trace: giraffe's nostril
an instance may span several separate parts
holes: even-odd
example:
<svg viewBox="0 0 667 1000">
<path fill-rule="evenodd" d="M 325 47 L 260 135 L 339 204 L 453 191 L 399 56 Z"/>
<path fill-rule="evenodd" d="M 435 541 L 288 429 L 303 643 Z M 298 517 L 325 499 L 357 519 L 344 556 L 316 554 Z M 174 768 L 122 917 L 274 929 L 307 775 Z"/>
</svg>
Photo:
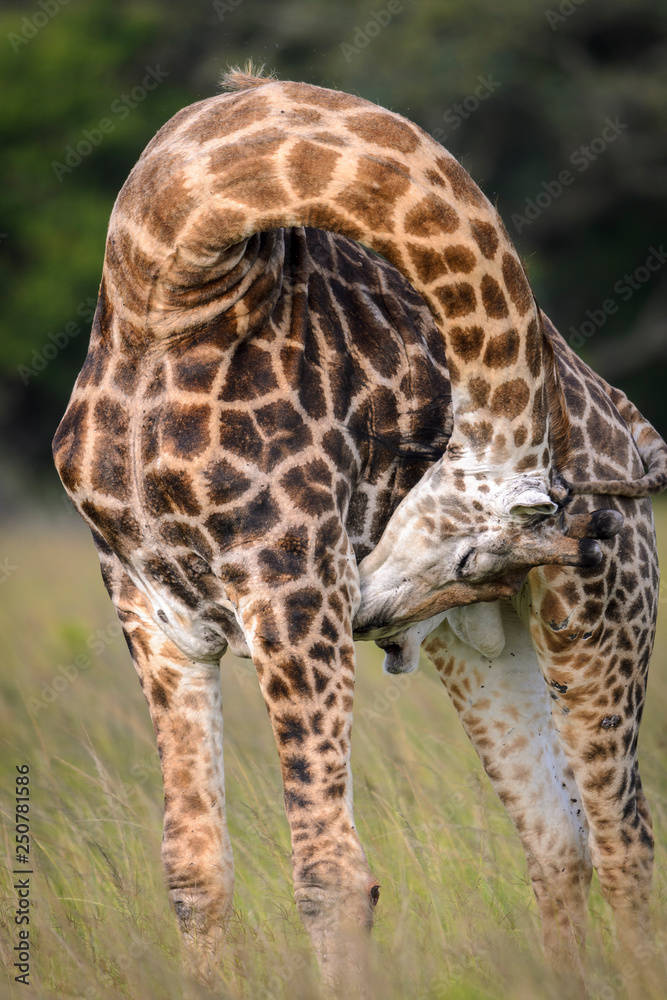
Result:
<svg viewBox="0 0 667 1000">
<path fill-rule="evenodd" d="M 375 907 L 379 901 L 380 891 L 380 885 L 373 885 L 370 890 L 370 898 L 373 906 Z"/>
</svg>

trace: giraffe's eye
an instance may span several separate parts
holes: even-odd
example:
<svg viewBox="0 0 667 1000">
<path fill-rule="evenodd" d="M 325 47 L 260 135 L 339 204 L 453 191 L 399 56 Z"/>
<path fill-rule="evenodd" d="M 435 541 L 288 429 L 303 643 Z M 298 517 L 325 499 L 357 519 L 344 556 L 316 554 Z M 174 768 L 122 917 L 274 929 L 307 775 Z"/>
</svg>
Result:
<svg viewBox="0 0 667 1000">
<path fill-rule="evenodd" d="M 457 575 L 462 575 L 466 568 L 470 569 L 471 559 L 475 552 L 475 548 L 471 548 L 466 551 L 463 554 L 459 559 L 456 569 Z"/>
</svg>

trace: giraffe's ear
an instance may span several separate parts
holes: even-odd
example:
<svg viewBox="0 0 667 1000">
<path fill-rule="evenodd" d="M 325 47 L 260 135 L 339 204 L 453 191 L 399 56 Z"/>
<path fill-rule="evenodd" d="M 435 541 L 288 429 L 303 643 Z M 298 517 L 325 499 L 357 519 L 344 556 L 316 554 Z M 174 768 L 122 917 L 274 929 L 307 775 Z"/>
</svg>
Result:
<svg viewBox="0 0 667 1000">
<path fill-rule="evenodd" d="M 547 493 L 538 488 L 530 487 L 513 495 L 508 505 L 508 511 L 511 516 L 527 517 L 536 514 L 553 514 L 558 510 L 558 506 Z"/>
<path fill-rule="evenodd" d="M 446 612 L 447 621 L 452 630 L 461 641 L 471 646 L 484 656 L 493 659 L 500 655 L 505 647 L 506 639 L 501 614 L 499 601 L 479 603 L 453 608 Z"/>
</svg>

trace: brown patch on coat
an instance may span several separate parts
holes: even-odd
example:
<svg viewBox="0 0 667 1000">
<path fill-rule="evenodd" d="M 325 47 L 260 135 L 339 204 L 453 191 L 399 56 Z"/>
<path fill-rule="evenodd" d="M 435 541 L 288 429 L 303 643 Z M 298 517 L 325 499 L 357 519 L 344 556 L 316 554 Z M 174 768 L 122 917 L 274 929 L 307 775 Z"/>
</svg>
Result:
<svg viewBox="0 0 667 1000">
<path fill-rule="evenodd" d="M 413 127 L 406 122 L 394 118 L 386 112 L 362 112 L 345 118 L 343 123 L 347 130 L 357 135 L 365 142 L 391 149 L 403 153 L 413 153 L 420 145 L 419 137 Z"/>
<path fill-rule="evenodd" d="M 455 231 L 460 226 L 459 217 L 456 211 L 444 200 L 433 194 L 429 194 L 425 197 L 406 213 L 404 220 L 404 230 L 406 234 L 428 239 L 436 239 L 441 236 Z"/>
<path fill-rule="evenodd" d="M 161 420 L 162 444 L 166 451 L 178 458 L 194 458 L 207 448 L 210 442 L 209 426 L 211 415 L 211 407 L 207 404 L 193 404 L 187 405 L 171 402 L 164 410 Z"/>
<path fill-rule="evenodd" d="M 468 315 L 476 309 L 476 296 L 473 286 L 466 282 L 447 284 L 434 290 L 434 293 L 443 305 L 445 314 L 450 319 L 457 318 Z"/>
<path fill-rule="evenodd" d="M 410 185 L 409 179 L 389 164 L 380 163 L 362 158 L 358 163 L 354 182 L 342 190 L 335 198 L 335 202 L 360 219 L 374 232 L 381 231 L 394 232 L 393 208 L 396 200 L 404 194 Z"/>
<path fill-rule="evenodd" d="M 491 223 L 481 220 L 472 219 L 469 224 L 471 232 L 473 237 L 484 257 L 491 260 L 494 258 L 499 244 L 499 238 L 497 230 Z"/>
<path fill-rule="evenodd" d="M 518 357 L 520 344 L 520 339 L 515 329 L 510 329 L 490 339 L 484 352 L 483 361 L 484 365 L 490 368 L 495 369 L 506 367 L 515 363 Z"/>
<path fill-rule="evenodd" d="M 522 413 L 528 404 L 530 397 L 530 391 L 524 379 L 518 378 L 509 381 L 497 387 L 492 394 L 490 407 L 492 412 L 499 416 L 505 417 L 512 420 Z"/>
<path fill-rule="evenodd" d="M 506 252 L 503 256 L 502 270 L 504 282 L 511 300 L 521 316 L 525 315 L 533 303 L 533 298 L 530 287 L 521 264 L 513 255 Z"/>
<path fill-rule="evenodd" d="M 488 318 L 497 319 L 506 318 L 509 314 L 507 302 L 498 282 L 491 276 L 487 274 L 482 278 L 481 285 L 481 292 L 482 302 Z"/>
<path fill-rule="evenodd" d="M 340 153 L 333 150 L 324 149 L 320 146 L 302 139 L 293 146 L 286 160 L 286 176 L 292 188 L 300 198 L 314 197 L 323 194 L 333 175 Z"/>
<path fill-rule="evenodd" d="M 453 158 L 439 157 L 436 161 L 437 165 L 449 182 L 456 198 L 465 203 L 478 207 L 487 206 L 486 200 L 482 193 L 465 169 Z"/>
<path fill-rule="evenodd" d="M 417 244 L 408 243 L 407 249 L 419 280 L 427 284 L 447 273 L 447 267 L 442 252 Z"/>
<path fill-rule="evenodd" d="M 474 268 L 477 262 L 475 255 L 470 249 L 458 243 L 457 245 L 446 247 L 443 251 L 444 258 L 451 271 L 455 273 L 470 273 Z"/>
<path fill-rule="evenodd" d="M 450 330 L 450 343 L 455 353 L 466 363 L 473 361 L 479 356 L 484 342 L 484 331 L 482 327 L 474 326 L 465 328 L 456 326 Z"/>
</svg>

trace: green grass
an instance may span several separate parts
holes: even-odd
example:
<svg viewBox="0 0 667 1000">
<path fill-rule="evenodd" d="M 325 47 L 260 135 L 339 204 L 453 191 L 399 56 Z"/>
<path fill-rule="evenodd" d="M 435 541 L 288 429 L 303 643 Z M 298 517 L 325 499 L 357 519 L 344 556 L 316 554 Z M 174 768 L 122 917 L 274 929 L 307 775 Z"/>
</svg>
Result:
<svg viewBox="0 0 667 1000">
<path fill-rule="evenodd" d="M 185 980 L 180 970 L 176 927 L 162 886 L 159 859 L 162 816 L 161 783 L 152 728 L 140 688 L 99 575 L 96 557 L 87 531 L 73 518 L 6 526 L 0 537 L 0 558 L 11 573 L 0 585 L 0 625 L 4 643 L 0 716 L 3 855 L 0 949 L 6 968 L 0 995 L 42 998 L 168 998 L 211 995 Z M 465 737 L 445 693 L 426 660 L 416 674 L 397 680 L 381 674 L 381 651 L 367 644 L 360 646 L 353 749 L 356 818 L 362 841 L 383 890 L 372 941 L 372 997 L 441 1000 L 568 997 L 568 991 L 554 983 L 540 956 L 538 922 L 519 841 Z M 309 999 L 320 995 L 313 959 L 293 903 L 289 857 L 289 837 L 272 734 L 251 665 L 228 656 L 223 661 L 228 815 L 236 862 L 235 910 L 216 993 L 217 997 Z M 663 589 L 659 629 L 640 744 L 643 780 L 653 812 L 658 844 L 653 910 L 658 937 L 652 974 L 664 971 L 667 922 L 665 863 L 667 776 L 665 769 L 667 692 L 667 592 Z M 13 984 L 16 900 L 8 873 L 13 867 L 13 787 L 16 764 L 30 763 L 33 860 L 31 934 L 31 988 Z M 591 993 L 602 1000 L 625 996 L 626 962 L 616 954 L 609 911 L 593 884 L 588 959 Z M 667 553 L 667 503 L 656 503 L 664 563 Z M 664 990 L 642 986 L 639 996 L 662 998 Z M 76 673 L 67 667 L 78 657 L 85 666 Z"/>
</svg>

